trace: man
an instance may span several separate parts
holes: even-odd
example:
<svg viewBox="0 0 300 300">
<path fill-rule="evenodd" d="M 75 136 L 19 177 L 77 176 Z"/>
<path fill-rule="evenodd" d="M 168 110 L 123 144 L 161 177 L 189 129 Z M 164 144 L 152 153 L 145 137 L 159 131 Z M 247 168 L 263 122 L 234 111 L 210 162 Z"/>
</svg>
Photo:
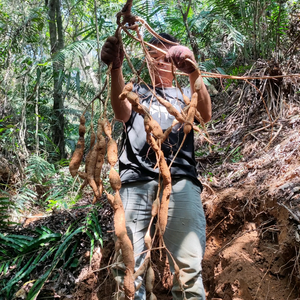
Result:
<svg viewBox="0 0 300 300">
<path fill-rule="evenodd" d="M 137 269 L 143 263 L 146 248 L 144 242 L 144 237 L 150 221 L 152 203 L 156 199 L 158 187 L 158 168 L 155 168 L 156 162 L 155 154 L 146 141 L 143 116 L 133 111 L 130 103 L 127 99 L 119 101 L 119 96 L 125 86 L 122 71 L 122 65 L 124 54 L 116 38 L 110 36 L 102 48 L 101 59 L 107 64 L 113 63 L 111 74 L 111 102 L 116 119 L 122 120 L 125 124 L 122 149 L 120 154 L 119 163 L 120 176 L 122 181 L 121 198 L 124 205 L 127 231 L 133 243 Z M 205 218 L 200 197 L 202 186 L 197 178 L 196 163 L 194 157 L 194 138 L 192 130 L 187 136 L 181 149 L 174 161 L 171 168 L 172 182 L 172 190 L 170 198 L 168 214 L 168 221 L 163 238 L 167 249 L 172 256 L 169 260 L 172 272 L 174 272 L 173 259 L 175 260 L 180 269 L 180 282 L 174 277 L 172 292 L 173 300 L 186 299 L 195 300 L 206 298 L 202 280 L 201 265 L 205 247 Z M 194 90 L 194 83 L 199 75 L 193 64 L 187 59 L 195 61 L 193 54 L 188 48 L 180 45 L 174 46 L 175 38 L 170 35 L 164 33 L 159 35 L 171 43 L 154 38 L 149 43 L 168 52 L 165 56 L 156 50 L 149 50 L 155 67 L 155 93 L 168 101 L 179 111 L 185 106 L 182 95 L 179 89 L 173 86 L 172 61 L 179 71 L 189 74 L 190 88 L 183 89 L 184 94 L 190 98 Z M 150 114 L 160 125 L 164 131 L 171 125 L 174 119 L 156 99 L 145 85 L 134 85 L 134 91 L 139 95 L 141 103 L 149 108 Z M 177 124 L 161 147 L 169 166 L 182 142 L 184 136 L 182 124 Z M 197 108 L 205 123 L 211 119 L 211 99 L 201 78 L 202 87 L 198 93 L 198 104 Z M 147 299 L 144 284 L 136 292 L 135 299 Z M 117 282 L 122 280 L 122 271 L 115 271 Z M 140 277 L 135 284 L 139 285 Z"/>
</svg>

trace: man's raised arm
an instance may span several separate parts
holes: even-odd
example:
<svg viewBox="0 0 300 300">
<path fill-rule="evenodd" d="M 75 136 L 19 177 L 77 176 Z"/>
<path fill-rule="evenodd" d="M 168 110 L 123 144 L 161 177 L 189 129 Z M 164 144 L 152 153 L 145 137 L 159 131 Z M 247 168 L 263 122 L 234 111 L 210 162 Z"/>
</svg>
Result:
<svg viewBox="0 0 300 300">
<path fill-rule="evenodd" d="M 120 101 L 119 96 L 123 90 L 125 85 L 122 70 L 122 65 L 124 57 L 124 53 L 117 38 L 113 36 L 108 37 L 102 48 L 101 53 L 101 60 L 109 66 L 112 62 L 111 79 L 111 104 L 115 114 L 115 118 L 122 121 L 126 122 L 129 120 L 131 113 L 131 105 L 127 99 L 121 100 Z"/>
<path fill-rule="evenodd" d="M 170 62 L 172 61 L 179 70 L 189 75 L 190 84 L 191 88 L 192 95 L 194 91 L 194 84 L 199 75 L 198 71 L 192 63 L 186 60 L 187 59 L 195 62 L 194 56 L 191 50 L 184 46 L 178 45 L 180 46 L 174 46 L 168 49 L 168 51 L 166 55 L 165 60 Z M 202 86 L 198 94 L 198 104 L 197 109 L 200 113 L 202 117 L 204 122 L 208 122 L 211 118 L 212 112 L 211 103 L 211 99 L 209 94 L 204 83 L 203 82 L 202 78 L 200 78 Z"/>
</svg>

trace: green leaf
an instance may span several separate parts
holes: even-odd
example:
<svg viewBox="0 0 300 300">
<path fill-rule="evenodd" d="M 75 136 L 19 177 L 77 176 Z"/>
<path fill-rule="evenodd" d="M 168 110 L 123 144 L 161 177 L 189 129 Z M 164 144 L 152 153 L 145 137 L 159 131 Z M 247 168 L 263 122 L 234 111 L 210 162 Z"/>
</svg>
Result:
<svg viewBox="0 0 300 300">
<path fill-rule="evenodd" d="M 79 243 L 78 239 L 73 247 L 68 259 L 64 265 L 63 269 L 64 267 L 64 269 L 67 268 L 70 263 L 71 261 L 72 263 L 73 257 L 73 256 L 76 250 Z M 71 265 L 72 267 L 73 262 Z"/>
<path fill-rule="evenodd" d="M 63 242 L 59 247 L 56 252 L 52 263 L 50 268 L 37 280 L 30 290 L 27 296 L 27 300 L 34 300 L 37 295 L 38 295 L 40 291 L 47 279 L 50 275 L 65 252 L 68 248 L 71 242 L 73 237 L 77 234 L 83 231 L 84 227 L 82 226 L 73 231 L 69 231 L 70 227 L 68 230 L 65 234 L 63 238 Z"/>
<path fill-rule="evenodd" d="M 66 251 L 67 247 L 66 247 L 71 239 L 77 234 L 83 231 L 84 227 L 83 226 L 78 228 L 73 232 L 67 233 L 66 233 L 64 237 L 63 242 L 60 246 L 58 250 L 55 255 L 54 259 L 55 259 L 59 256 L 65 251 Z"/>
<path fill-rule="evenodd" d="M 43 255 L 43 256 L 40 261 L 41 262 L 45 261 L 49 256 L 53 254 L 53 252 L 59 247 L 56 245 L 52 247 Z"/>
<path fill-rule="evenodd" d="M 47 66 L 52 62 L 48 61 L 47 62 L 38 64 L 38 66 Z"/>
<path fill-rule="evenodd" d="M 89 237 L 91 242 L 90 255 L 90 264 L 92 259 L 94 248 L 94 241 L 95 243 L 94 238 L 94 236 L 88 231 L 86 231 L 86 233 Z"/>
<path fill-rule="evenodd" d="M 11 238 L 15 238 L 19 240 L 23 240 L 21 239 L 25 240 L 30 241 L 34 239 L 33 237 L 29 236 L 22 235 L 18 235 L 10 234 L 9 237 Z"/>
<path fill-rule="evenodd" d="M 2 270 L 4 277 L 6 275 L 8 270 L 9 270 L 10 264 L 10 262 L 7 262 L 3 264 L 4 268 L 3 266 Z"/>
<path fill-rule="evenodd" d="M 23 241 L 16 238 L 11 238 L 8 236 L 4 236 L 4 235 L 0 233 L 0 238 L 1 244 L 3 244 L 9 247 L 13 248 L 19 252 L 20 251 L 22 251 L 22 248 L 26 247 L 26 245 Z"/>
<path fill-rule="evenodd" d="M 91 215 L 92 220 L 93 220 L 96 227 L 98 233 L 101 234 L 102 234 L 102 230 L 100 225 L 99 223 L 98 216 L 96 216 L 93 212 Z M 96 213 L 98 212 L 96 211 L 95 211 Z"/>
<path fill-rule="evenodd" d="M 45 243 L 49 243 L 53 241 L 56 241 L 61 239 L 61 234 L 59 233 L 53 233 L 51 234 L 44 234 L 38 238 L 33 240 L 31 243 L 29 243 L 27 247 L 23 252 L 26 253 L 34 249 L 40 248 L 39 247 L 44 245 Z"/>
<path fill-rule="evenodd" d="M 38 295 L 41 289 L 46 281 L 48 277 L 51 273 L 52 272 L 54 267 L 53 268 L 51 267 L 40 277 L 39 278 L 34 284 L 30 290 L 27 296 L 26 300 L 35 300 L 37 295 Z"/>
<path fill-rule="evenodd" d="M 76 258 L 74 258 L 70 266 L 70 267 L 74 268 L 78 267 L 79 263 L 79 260 Z"/>
<path fill-rule="evenodd" d="M 41 256 L 41 253 L 39 253 L 39 255 L 34 259 L 34 257 L 29 258 L 29 259 L 25 266 L 20 270 L 15 275 L 6 285 L 6 287 L 1 290 L 3 291 L 7 290 L 7 293 L 8 295 L 13 285 L 29 274 L 37 265 L 38 262 Z M 33 258 L 34 260 L 32 263 Z"/>
<path fill-rule="evenodd" d="M 41 72 L 40 68 L 37 68 L 37 77 L 36 81 L 37 79 L 37 84 L 39 84 L 41 76 Z"/>
</svg>

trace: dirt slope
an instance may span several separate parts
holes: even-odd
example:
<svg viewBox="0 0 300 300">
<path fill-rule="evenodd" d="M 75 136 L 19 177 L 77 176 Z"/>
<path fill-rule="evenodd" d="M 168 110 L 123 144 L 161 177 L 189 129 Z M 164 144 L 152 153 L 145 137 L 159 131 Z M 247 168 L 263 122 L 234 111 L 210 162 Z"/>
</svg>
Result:
<svg viewBox="0 0 300 300">
<path fill-rule="evenodd" d="M 204 271 L 203 276 L 207 292 L 208 300 L 213 298 L 253 300 L 274 299 L 278 300 L 295 299 L 299 296 L 300 280 L 299 273 L 300 195 L 300 139 L 299 130 L 289 132 L 284 140 L 261 155 L 244 162 L 222 165 L 222 171 L 219 176 L 213 176 L 211 185 L 214 193 L 207 187 L 202 195 L 208 223 L 206 252 L 203 267 Z"/>
<path fill-rule="evenodd" d="M 299 262 L 300 248 L 300 107 L 297 103 L 290 106 L 286 114 L 274 122 L 273 127 L 268 127 L 261 121 L 268 116 L 264 113 L 257 117 L 254 125 L 249 124 L 242 127 L 236 124 L 241 115 L 228 115 L 220 122 L 217 116 L 208 128 L 213 145 L 210 150 L 199 135 L 196 141 L 198 167 L 205 187 L 202 196 L 207 222 L 207 244 L 203 267 L 203 278 L 208 299 L 239 300 L 285 300 L 300 299 L 300 267 Z M 172 280 L 166 259 L 160 260 L 157 253 L 156 268 L 156 284 L 155 293 L 158 299 L 172 299 L 170 291 L 172 284 Z M 99 273 L 93 294 L 98 290 L 98 299 L 110 299 L 114 289 L 114 285 L 109 271 L 105 269 Z M 105 267 L 111 258 L 112 244 L 105 246 L 106 259 L 102 259 L 101 266 Z M 83 296 L 75 299 L 90 299 Z"/>
</svg>

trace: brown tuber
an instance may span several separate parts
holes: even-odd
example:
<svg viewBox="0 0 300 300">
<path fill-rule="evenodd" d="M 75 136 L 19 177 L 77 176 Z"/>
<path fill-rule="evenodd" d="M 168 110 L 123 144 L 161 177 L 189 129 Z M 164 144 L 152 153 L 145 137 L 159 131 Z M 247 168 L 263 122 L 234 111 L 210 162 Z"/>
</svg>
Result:
<svg viewBox="0 0 300 300">
<path fill-rule="evenodd" d="M 101 122 L 103 130 L 106 136 L 110 138 L 111 140 L 112 131 L 111 126 L 107 118 L 104 118 Z"/>
<path fill-rule="evenodd" d="M 79 136 L 82 137 L 85 135 L 86 130 L 85 125 L 80 124 L 79 127 Z"/>
<path fill-rule="evenodd" d="M 77 173 L 81 162 L 83 157 L 84 152 L 84 148 L 85 144 L 84 137 L 80 136 L 75 150 L 72 156 L 72 158 L 69 165 L 69 170 L 73 178 L 74 177 L 75 177 Z"/>
<path fill-rule="evenodd" d="M 123 235 L 126 234 L 125 216 L 124 210 L 123 207 L 119 207 L 119 208 L 115 210 L 114 215 L 114 220 L 115 234 L 118 238 L 119 237 Z"/>
<path fill-rule="evenodd" d="M 153 292 L 151 292 L 149 299 L 150 300 L 157 300 L 157 298 Z"/>
<path fill-rule="evenodd" d="M 109 178 L 110 184 L 113 189 L 113 190 L 118 191 L 120 190 L 121 186 L 121 182 L 120 177 L 116 170 L 112 167 L 111 167 L 109 175 Z"/>
<path fill-rule="evenodd" d="M 158 122 L 151 117 L 150 115 L 146 114 L 144 117 L 144 122 L 145 130 L 148 134 L 151 133 L 152 133 L 152 135 L 158 139 L 162 139 L 164 136 L 163 132 Z"/>
<path fill-rule="evenodd" d="M 128 92 L 127 94 L 127 98 L 130 103 L 134 106 L 138 106 L 136 105 L 140 104 L 140 102 L 138 94 L 137 94 L 133 92 Z"/>
<path fill-rule="evenodd" d="M 149 230 L 148 230 L 144 238 L 144 241 L 147 249 L 151 249 L 151 238 Z"/>
<path fill-rule="evenodd" d="M 123 235 L 122 234 L 119 238 L 121 243 L 121 248 L 123 259 L 123 261 L 126 266 L 131 272 L 133 275 L 134 271 L 135 261 L 134 257 L 133 248 L 131 241 L 128 236 L 127 233 Z"/>
<path fill-rule="evenodd" d="M 107 199 L 110 205 L 113 207 L 114 203 L 114 196 L 106 192 Z"/>
<path fill-rule="evenodd" d="M 69 170 L 73 178 L 74 177 L 75 177 L 77 173 L 83 157 L 84 153 L 85 143 L 84 136 L 86 131 L 85 124 L 86 121 L 83 113 L 80 118 L 79 132 L 79 136 L 80 136 L 77 143 L 76 148 L 72 156 L 69 166 Z"/>
<path fill-rule="evenodd" d="M 183 94 L 182 93 L 183 99 L 186 105 L 189 105 L 190 104 L 190 100 L 189 97 Z"/>
<path fill-rule="evenodd" d="M 148 256 L 148 258 L 147 256 L 142 264 L 134 274 L 134 277 L 135 279 L 139 276 L 143 275 L 145 272 L 147 268 L 150 261 L 150 256 Z"/>
<path fill-rule="evenodd" d="M 95 181 L 95 176 L 94 178 L 96 162 L 99 150 L 99 149 L 96 144 L 92 150 L 90 155 L 86 173 L 87 173 L 87 179 L 88 183 L 93 190 L 96 200 L 94 200 L 94 202 L 98 201 L 101 195 L 100 194 L 99 189 Z"/>
<path fill-rule="evenodd" d="M 160 206 L 159 215 L 159 224 L 162 236 L 164 234 L 167 223 L 168 215 L 168 207 L 170 198 L 171 190 L 171 183 L 167 184 L 169 185 L 164 185 L 163 193 Z"/>
<path fill-rule="evenodd" d="M 115 140 L 111 138 L 107 144 L 107 156 L 109 164 L 113 167 L 117 163 L 118 159 L 118 153 L 117 144 Z"/>
<path fill-rule="evenodd" d="M 146 278 L 146 291 L 148 292 L 152 292 L 154 284 L 155 276 L 154 271 L 151 265 L 150 265 L 147 271 Z"/>
<path fill-rule="evenodd" d="M 159 208 L 159 198 L 156 198 L 152 205 L 152 208 L 151 213 L 152 217 L 155 217 L 157 215 Z"/>
<path fill-rule="evenodd" d="M 180 123 L 184 123 L 185 121 L 185 120 L 180 112 L 174 107 L 173 107 L 171 103 L 159 96 L 157 96 L 157 100 L 164 106 L 165 106 L 169 114 L 173 115 Z"/>
<path fill-rule="evenodd" d="M 101 123 L 100 125 L 98 121 L 97 138 L 98 140 L 96 145 L 98 149 L 98 153 L 95 168 L 94 175 L 95 181 L 99 189 L 103 189 L 103 185 L 101 180 L 100 178 L 102 166 L 104 162 L 104 160 L 106 149 L 106 142 L 104 137 L 102 134 L 102 128 Z M 102 193 L 102 191 L 100 191 L 100 196 Z"/>
<path fill-rule="evenodd" d="M 130 82 L 129 83 L 124 86 L 126 87 L 124 87 L 122 92 L 119 96 L 120 101 L 121 100 L 125 100 L 127 97 L 128 92 L 131 92 L 133 88 L 133 84 L 134 83 Z"/>
<path fill-rule="evenodd" d="M 192 98 L 190 104 L 189 110 L 188 110 L 186 122 L 184 126 L 184 133 L 187 134 L 192 130 L 193 126 L 194 119 L 197 107 L 198 98 L 198 94 L 195 92 L 194 94 L 193 92 Z"/>
<path fill-rule="evenodd" d="M 134 280 L 133 275 L 128 269 L 125 271 L 124 284 L 124 288 L 125 294 L 127 298 L 128 299 L 132 299 L 134 297 L 135 291 Z"/>
</svg>

